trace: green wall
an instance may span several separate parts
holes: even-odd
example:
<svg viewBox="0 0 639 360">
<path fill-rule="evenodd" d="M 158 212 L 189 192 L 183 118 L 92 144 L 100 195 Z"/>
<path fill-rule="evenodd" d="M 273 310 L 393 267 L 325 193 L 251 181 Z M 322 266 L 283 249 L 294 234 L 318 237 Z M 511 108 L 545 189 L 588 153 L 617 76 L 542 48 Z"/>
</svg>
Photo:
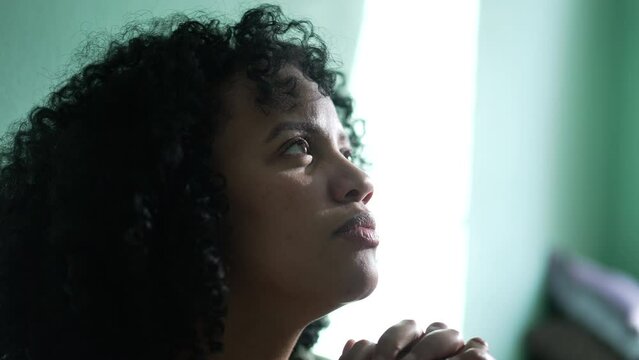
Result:
<svg viewBox="0 0 639 360">
<path fill-rule="evenodd" d="M 464 333 L 467 337 L 480 335 L 489 342 L 495 358 L 515 360 L 522 357 L 520 344 L 526 328 L 538 311 L 547 255 L 551 246 L 554 201 L 552 196 L 557 170 L 558 135 L 562 108 L 566 96 L 562 87 L 563 60 L 569 51 L 565 46 L 565 35 L 568 28 L 567 20 L 571 9 L 566 3 L 553 0 L 527 0 L 506 2 L 497 0 L 482 0 L 480 9 L 475 127 L 472 190 L 469 223 L 469 256 L 467 288 L 467 302 Z"/>
<path fill-rule="evenodd" d="M 483 0 L 480 21 L 473 191 L 470 220 L 468 296 L 465 329 L 468 336 L 479 334 L 488 339 L 498 359 L 524 359 L 522 343 L 527 329 L 544 314 L 544 275 L 549 252 L 556 248 L 584 255 L 634 274 L 639 275 L 639 174 L 639 102 L 635 99 L 639 90 L 639 2 L 598 0 L 522 0 L 514 2 Z"/>
<path fill-rule="evenodd" d="M 74 53 L 89 34 L 106 31 L 110 33 L 117 32 L 127 21 L 165 15 L 174 11 L 186 12 L 204 10 L 229 16 L 233 20 L 238 18 L 242 11 L 262 1 L 204 0 L 108 0 L 1 0 L 0 7 L 0 130 L 4 130 L 8 124 L 23 117 L 34 104 L 40 103 L 53 87 L 64 80 L 65 70 Z M 284 12 L 290 17 L 311 19 L 334 52 L 337 60 L 342 62 L 345 70 L 350 70 L 360 27 L 363 0 L 340 1 L 336 0 L 312 1 L 307 0 L 274 0 L 268 2 L 282 5 Z"/>
<path fill-rule="evenodd" d="M 555 247 L 569 249 L 639 275 L 639 220 L 639 101 L 635 100 L 639 89 L 639 2 L 628 0 L 521 0 L 515 1 L 481 0 L 472 200 L 469 221 L 469 270 L 464 333 L 468 336 L 481 335 L 490 342 L 495 356 L 500 360 L 523 358 L 521 343 L 526 330 L 543 312 L 543 280 L 548 253 Z M 235 16 L 251 2 L 185 0 L 178 3 L 166 0 L 105 1 L 55 0 L 4 0 L 0 5 L 0 129 L 20 118 L 56 84 L 63 80 L 64 68 L 77 46 L 93 31 L 117 31 L 126 19 L 165 14 L 173 10 L 215 9 Z M 281 1 L 287 13 L 313 19 L 349 70 L 352 63 L 359 28 L 363 0 L 297 1 Z"/>
<path fill-rule="evenodd" d="M 618 81 L 619 61 L 616 25 L 620 9 L 612 2 L 597 0 L 575 1 L 570 5 L 574 8 L 568 19 L 569 26 L 565 37 L 568 50 L 565 58 L 562 84 L 563 94 L 560 115 L 557 158 L 558 172 L 554 206 L 556 211 L 552 231 L 554 245 L 572 250 L 602 261 L 606 240 L 610 234 L 612 171 L 612 151 L 614 143 L 613 135 L 618 124 L 619 114 L 617 103 L 620 91 Z"/>
<path fill-rule="evenodd" d="M 639 278 L 639 1 L 625 0 L 619 7 L 619 16 L 616 24 L 618 49 L 618 71 L 617 78 L 619 94 L 616 104 L 619 114 L 615 122 L 611 118 L 611 123 L 615 124 L 613 136 L 613 143 L 611 161 L 612 170 L 611 175 L 611 189 L 612 205 L 610 223 L 610 234 L 604 246 L 605 259 L 609 264 L 625 270 Z"/>
</svg>

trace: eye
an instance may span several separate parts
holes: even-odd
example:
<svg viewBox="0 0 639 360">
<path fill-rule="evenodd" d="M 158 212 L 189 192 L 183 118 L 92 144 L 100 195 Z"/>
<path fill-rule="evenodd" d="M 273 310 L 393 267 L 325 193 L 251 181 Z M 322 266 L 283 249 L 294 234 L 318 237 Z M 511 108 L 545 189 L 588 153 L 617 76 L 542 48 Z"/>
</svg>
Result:
<svg viewBox="0 0 639 360">
<path fill-rule="evenodd" d="M 291 155 L 302 154 L 310 155 L 309 151 L 310 147 L 308 141 L 303 138 L 295 138 L 288 143 L 285 147 L 283 154 Z"/>
<path fill-rule="evenodd" d="M 348 148 L 345 148 L 341 150 L 342 155 L 347 159 L 350 161 L 353 161 L 353 157 L 352 150 Z"/>
</svg>

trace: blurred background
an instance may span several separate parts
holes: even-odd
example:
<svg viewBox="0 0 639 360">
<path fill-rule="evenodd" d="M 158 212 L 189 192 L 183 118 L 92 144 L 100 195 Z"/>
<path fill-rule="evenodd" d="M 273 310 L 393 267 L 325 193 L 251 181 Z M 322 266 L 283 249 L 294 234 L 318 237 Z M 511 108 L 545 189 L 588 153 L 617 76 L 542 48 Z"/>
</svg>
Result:
<svg viewBox="0 0 639 360">
<path fill-rule="evenodd" d="M 525 359 L 540 340 L 538 328 L 563 312 L 583 329 L 591 323 L 570 312 L 571 304 L 554 300 L 547 284 L 553 251 L 587 259 L 591 271 L 582 286 L 593 285 L 588 279 L 610 279 L 603 275 L 622 276 L 632 290 L 639 272 L 639 100 L 639 2 L 632 0 L 413 0 L 324 0 L 275 0 L 289 16 L 311 19 L 350 78 L 350 88 L 356 99 L 356 116 L 367 120 L 366 145 L 377 192 L 370 206 L 377 215 L 382 241 L 378 252 L 381 276 L 379 289 L 367 300 L 344 307 L 331 316 L 332 325 L 324 332 L 315 351 L 336 360 L 346 339 L 364 337 L 374 341 L 385 328 L 404 318 L 416 318 L 422 325 L 441 320 L 461 329 L 466 337 L 480 336 L 488 341 L 496 359 Z M 231 22 L 257 1 L 189 0 L 0 0 L 0 131 L 21 118 L 63 80 L 79 44 L 97 32 L 117 32 L 125 22 L 181 11 L 203 10 L 225 15 Z M 601 341 L 605 348 L 626 356 L 603 337 L 593 336 L 592 342 Z M 579 276 L 563 277 L 578 282 Z M 564 354 L 563 359 L 582 358 Z"/>
</svg>

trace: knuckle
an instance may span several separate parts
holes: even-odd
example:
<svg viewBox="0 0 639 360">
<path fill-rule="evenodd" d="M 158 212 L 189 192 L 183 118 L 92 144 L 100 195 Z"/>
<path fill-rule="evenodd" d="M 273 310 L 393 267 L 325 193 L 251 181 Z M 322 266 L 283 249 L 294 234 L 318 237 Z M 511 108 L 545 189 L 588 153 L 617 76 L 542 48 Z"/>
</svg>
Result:
<svg viewBox="0 0 639 360">
<path fill-rule="evenodd" d="M 363 339 L 358 341 L 352 346 L 359 346 L 359 347 L 368 345 L 370 342 L 370 341 Z"/>
<path fill-rule="evenodd" d="M 356 342 L 353 345 L 350 349 L 349 352 L 356 352 L 360 351 L 365 348 L 372 344 L 370 341 L 364 339 Z"/>
<path fill-rule="evenodd" d="M 417 326 L 417 322 L 415 320 L 411 319 L 403 319 L 399 324 L 410 326 L 412 327 Z"/>
<path fill-rule="evenodd" d="M 378 342 L 385 345 L 386 347 L 386 344 L 392 344 L 396 342 L 397 342 L 397 340 L 398 332 L 393 329 L 390 329 L 383 333 Z"/>
<path fill-rule="evenodd" d="M 457 338 L 463 341 L 462 337 L 461 339 L 461 334 L 458 330 L 454 329 L 446 329 L 442 331 L 442 332 L 447 334 L 452 337 Z"/>
</svg>

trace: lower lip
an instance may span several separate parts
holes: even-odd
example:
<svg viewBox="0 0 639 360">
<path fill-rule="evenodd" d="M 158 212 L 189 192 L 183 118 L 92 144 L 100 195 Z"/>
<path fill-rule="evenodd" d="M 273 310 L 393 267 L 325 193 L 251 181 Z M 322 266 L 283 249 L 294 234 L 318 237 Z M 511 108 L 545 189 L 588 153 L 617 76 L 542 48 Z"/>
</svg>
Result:
<svg viewBox="0 0 639 360">
<path fill-rule="evenodd" d="M 346 232 L 337 233 L 338 235 L 352 241 L 363 248 L 376 248 L 379 244 L 379 239 L 377 234 L 375 230 L 370 228 L 361 227 L 357 227 Z"/>
</svg>

